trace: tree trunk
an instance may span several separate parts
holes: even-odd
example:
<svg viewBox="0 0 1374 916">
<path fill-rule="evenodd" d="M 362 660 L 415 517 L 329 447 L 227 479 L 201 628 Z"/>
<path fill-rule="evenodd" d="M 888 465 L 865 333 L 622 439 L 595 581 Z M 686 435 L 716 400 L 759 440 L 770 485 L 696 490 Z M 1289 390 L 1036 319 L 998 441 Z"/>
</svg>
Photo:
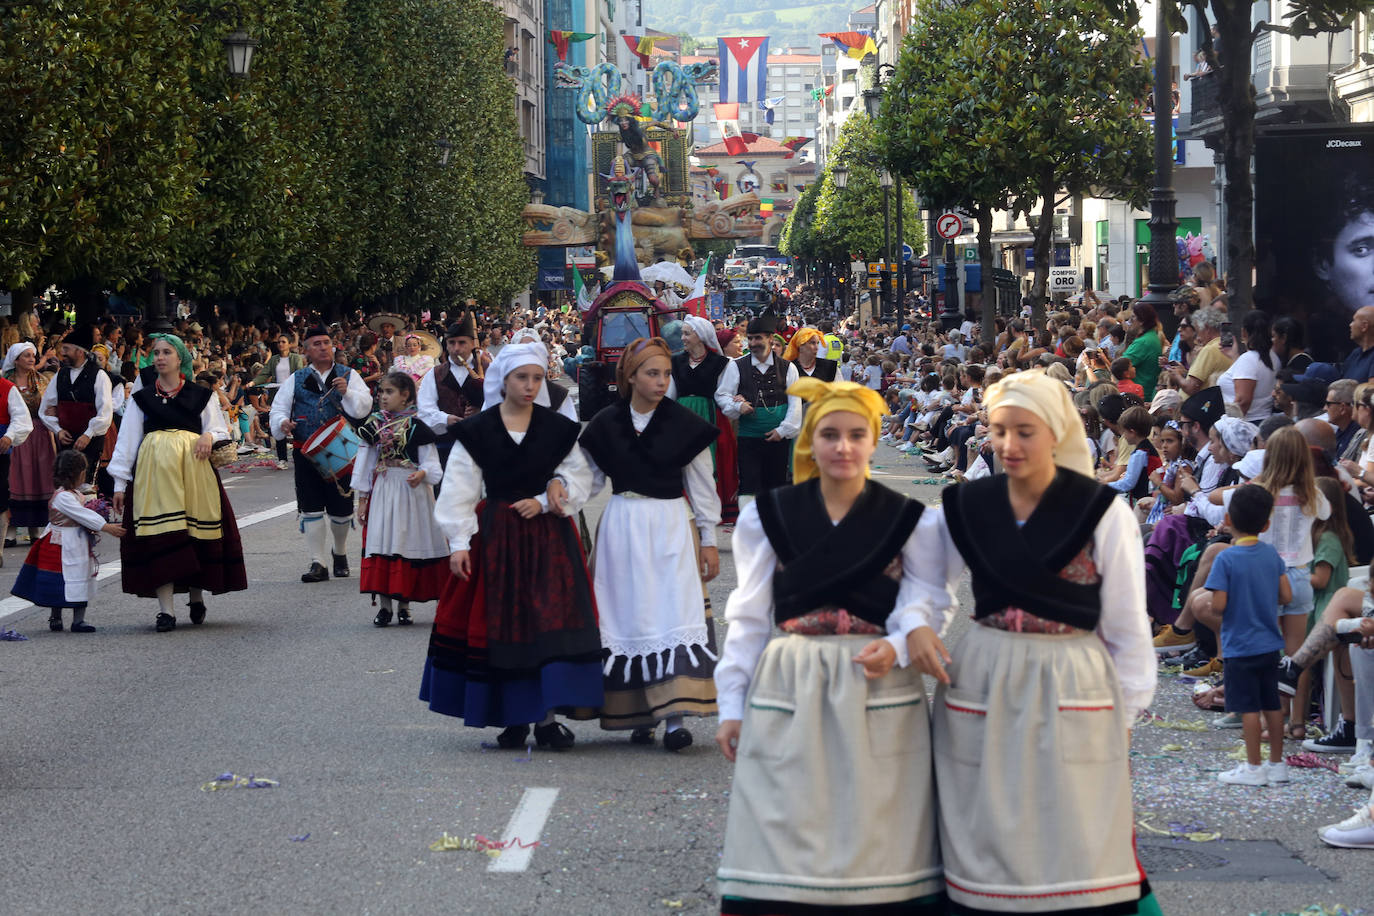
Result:
<svg viewBox="0 0 1374 916">
<path fill-rule="evenodd" d="M 1040 195 L 1042 204 L 1039 222 L 1034 231 L 1034 251 L 1035 265 L 1031 292 L 1032 306 L 1032 321 L 1035 328 L 1043 327 L 1045 321 L 1047 290 L 1052 250 L 1054 201 L 1058 186 L 1051 174 L 1041 181 Z"/>
<path fill-rule="evenodd" d="M 1238 323 L 1252 303 L 1253 269 L 1255 255 L 1252 224 L 1254 195 L 1250 169 L 1254 143 L 1254 122 L 1257 109 L 1250 65 L 1254 41 L 1251 22 L 1251 3 L 1247 0 L 1213 0 L 1212 4 L 1221 42 L 1221 65 L 1216 75 L 1223 122 L 1222 159 L 1225 175 L 1224 198 L 1226 206 L 1226 261 L 1224 266 L 1228 281 L 1228 308 L 1233 321 Z"/>
<path fill-rule="evenodd" d="M 978 203 L 975 207 L 975 215 L 977 219 L 977 245 L 981 277 L 981 295 L 982 299 L 980 340 L 986 347 L 988 353 L 992 354 L 996 339 L 995 320 L 997 313 L 997 298 L 992 284 L 993 254 L 991 237 L 992 231 L 992 206 L 987 203 Z"/>
</svg>

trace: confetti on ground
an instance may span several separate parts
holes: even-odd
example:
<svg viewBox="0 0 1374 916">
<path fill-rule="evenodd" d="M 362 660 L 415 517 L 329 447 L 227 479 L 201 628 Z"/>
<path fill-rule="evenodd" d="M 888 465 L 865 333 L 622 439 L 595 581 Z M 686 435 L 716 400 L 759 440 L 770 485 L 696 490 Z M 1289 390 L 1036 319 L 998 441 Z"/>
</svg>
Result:
<svg viewBox="0 0 1374 916">
<path fill-rule="evenodd" d="M 279 787 L 279 782 L 271 779 L 250 774 L 246 777 L 240 777 L 233 773 L 226 772 L 210 782 L 205 783 L 199 788 L 204 792 L 212 792 L 230 789 L 243 788 L 254 789 Z"/>
<path fill-rule="evenodd" d="M 1288 766 L 1300 768 L 1321 769 L 1326 769 L 1332 772 L 1339 772 L 1339 765 L 1338 761 L 1325 758 L 1317 754 L 1309 752 L 1289 755 L 1284 759 Z"/>
<path fill-rule="evenodd" d="M 525 849 L 540 845 L 539 840 L 523 843 L 517 836 L 508 841 L 500 841 L 492 840 L 481 835 L 475 835 L 471 837 L 456 837 L 444 832 L 440 839 L 428 845 L 431 851 L 480 851 L 491 857 L 499 856 L 503 850 L 515 848 Z"/>
<path fill-rule="evenodd" d="M 1171 824 L 1167 830 L 1155 827 L 1143 819 L 1137 822 L 1137 827 L 1151 834 L 1202 843 L 1215 841 L 1221 838 L 1221 833 L 1187 829 L 1184 825 Z"/>
<path fill-rule="evenodd" d="M 308 840 L 311 834 L 308 832 L 302 835 L 289 837 L 291 842 L 303 842 Z"/>
<path fill-rule="evenodd" d="M 661 904 L 670 909 L 682 909 L 685 903 L 681 900 L 677 900 L 661 899 Z"/>
<path fill-rule="evenodd" d="M 944 485 L 952 482 L 949 478 L 939 477 L 928 477 L 924 478 L 914 478 L 911 483 L 919 485 Z"/>
<path fill-rule="evenodd" d="M 1165 752 L 1180 752 L 1185 750 L 1184 745 L 1172 744 L 1167 744 L 1160 749 Z"/>
<path fill-rule="evenodd" d="M 1193 720 L 1171 719 L 1148 712 L 1142 714 L 1143 724 L 1149 724 L 1161 728 L 1199 732 L 1207 731 L 1207 723 L 1201 720 Z"/>
<path fill-rule="evenodd" d="M 10 627 L 6 627 L 0 630 L 0 641 L 28 641 L 28 637 L 19 633 Z"/>
</svg>

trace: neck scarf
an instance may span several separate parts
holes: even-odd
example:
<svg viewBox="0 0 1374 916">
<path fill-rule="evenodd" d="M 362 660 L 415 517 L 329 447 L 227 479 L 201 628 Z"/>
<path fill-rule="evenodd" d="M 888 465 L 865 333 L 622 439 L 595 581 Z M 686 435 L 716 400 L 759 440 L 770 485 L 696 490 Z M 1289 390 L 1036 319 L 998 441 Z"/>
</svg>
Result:
<svg viewBox="0 0 1374 916">
<path fill-rule="evenodd" d="M 801 429 L 795 441 L 793 456 L 793 482 L 799 484 L 820 474 L 814 458 L 812 445 L 817 425 L 824 416 L 837 411 L 850 411 L 868 418 L 875 443 L 879 434 L 880 418 L 888 413 L 885 402 L 878 392 L 863 385 L 841 381 L 828 383 L 811 377 L 801 377 L 786 390 L 788 394 L 796 396 L 809 403 Z M 870 468 L 865 465 L 864 472 L 866 477 L 870 475 Z"/>
<path fill-rule="evenodd" d="M 989 416 L 1000 407 L 1019 407 L 1030 411 L 1046 423 L 1056 441 L 1054 460 L 1058 466 L 1089 477 L 1093 476 L 1093 460 L 1089 451 L 1081 417 L 1075 408 L 1068 389 L 1064 384 L 1045 375 L 1043 370 L 1030 370 L 1013 374 L 990 388 L 984 398 Z"/>
<path fill-rule="evenodd" d="M 379 457 L 400 457 L 408 441 L 411 428 L 410 420 L 416 415 L 416 406 L 412 404 L 399 411 L 378 410 L 379 421 L 377 426 L 378 432 L 377 443 Z"/>
</svg>

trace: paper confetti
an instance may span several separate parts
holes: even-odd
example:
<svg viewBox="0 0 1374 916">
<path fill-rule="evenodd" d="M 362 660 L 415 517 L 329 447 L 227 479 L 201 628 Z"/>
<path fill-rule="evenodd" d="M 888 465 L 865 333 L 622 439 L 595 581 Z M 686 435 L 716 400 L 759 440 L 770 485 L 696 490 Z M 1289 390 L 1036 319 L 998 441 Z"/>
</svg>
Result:
<svg viewBox="0 0 1374 916">
<path fill-rule="evenodd" d="M 309 839 L 311 834 L 308 832 L 304 834 L 299 836 L 293 836 L 289 837 L 291 842 L 303 842 Z"/>
<path fill-rule="evenodd" d="M 279 782 L 271 779 L 250 774 L 246 777 L 240 777 L 233 773 L 227 772 L 222 774 L 215 779 L 201 785 L 200 790 L 204 792 L 212 792 L 230 789 L 243 788 L 254 789 L 279 787 Z"/>
<path fill-rule="evenodd" d="M 19 633 L 10 627 L 6 627 L 0 630 L 0 641 L 28 641 L 28 637 Z"/>
<path fill-rule="evenodd" d="M 1222 835 L 1217 832 L 1189 831 L 1181 829 L 1172 829 L 1166 830 L 1155 827 L 1143 819 L 1137 822 L 1137 827 L 1142 830 L 1155 835 L 1186 839 L 1193 842 L 1212 842 L 1220 839 Z"/>
<path fill-rule="evenodd" d="M 498 841 L 489 839 L 481 835 L 475 835 L 471 837 L 456 837 L 444 832 L 440 838 L 429 845 L 430 851 L 481 851 L 492 857 L 499 856 L 503 850 L 514 848 L 525 849 L 540 845 L 540 841 L 523 842 L 517 837 L 507 841 Z"/>
<path fill-rule="evenodd" d="M 684 901 L 680 900 L 661 899 L 661 904 L 670 909 L 682 909 L 684 906 Z"/>
<path fill-rule="evenodd" d="M 1142 713 L 1143 724 L 1150 724 L 1157 727 L 1177 730 L 1201 732 L 1206 731 L 1207 725 L 1203 720 L 1173 720 L 1148 712 Z"/>
<path fill-rule="evenodd" d="M 1339 765 L 1337 761 L 1327 759 L 1317 754 L 1309 752 L 1289 755 L 1284 759 L 1288 766 L 1300 768 L 1320 768 L 1327 769 L 1333 772 L 1339 772 Z"/>
</svg>

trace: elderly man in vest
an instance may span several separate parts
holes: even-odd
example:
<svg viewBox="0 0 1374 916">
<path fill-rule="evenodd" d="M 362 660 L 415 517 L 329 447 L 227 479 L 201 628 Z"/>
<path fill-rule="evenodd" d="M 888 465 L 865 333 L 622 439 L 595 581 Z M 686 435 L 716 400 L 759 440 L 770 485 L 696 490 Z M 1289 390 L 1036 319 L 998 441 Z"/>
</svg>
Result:
<svg viewBox="0 0 1374 916">
<path fill-rule="evenodd" d="M 489 358 L 474 349 L 478 338 L 472 314 L 465 314 L 447 328 L 445 336 L 446 359 L 420 379 L 417 396 L 417 415 L 437 436 L 437 448 L 442 466 L 446 466 L 448 457 L 456 438 L 456 426 L 461 420 L 479 413 L 483 406 L 483 381 Z"/>
<path fill-rule="evenodd" d="M 294 448 L 294 480 L 301 527 L 313 560 L 300 581 L 310 583 L 325 581 L 330 577 L 325 563 L 328 538 L 332 532 L 332 564 L 334 577 L 349 576 L 346 542 L 354 511 L 352 490 L 324 477 L 319 468 L 299 450 L 317 430 L 341 416 L 355 421 L 365 419 L 372 407 L 371 393 L 356 371 L 334 363 L 334 344 L 326 327 L 318 324 L 307 331 L 303 342 L 308 365 L 292 374 L 289 382 L 279 389 L 270 409 L 270 425 L 273 438 L 291 437 Z"/>
<path fill-rule="evenodd" d="M 56 435 L 59 450 L 70 448 L 83 452 L 87 460 L 88 481 L 94 479 L 102 455 L 105 436 L 111 425 L 113 417 L 112 389 L 110 379 L 89 352 L 94 345 L 92 325 L 84 325 L 67 334 L 61 346 L 62 367 L 44 392 L 39 409 L 40 420 Z"/>
<path fill-rule="evenodd" d="M 736 360 L 738 371 L 738 386 L 732 399 L 717 399 L 722 411 L 732 419 L 738 419 L 738 454 L 741 497 L 752 496 L 787 483 L 790 457 L 790 442 L 799 432 L 802 416 L 801 400 L 786 391 L 799 378 L 795 365 L 771 354 L 771 339 L 776 327 L 775 319 L 763 315 L 750 321 L 747 327 L 748 353 Z"/>
</svg>

